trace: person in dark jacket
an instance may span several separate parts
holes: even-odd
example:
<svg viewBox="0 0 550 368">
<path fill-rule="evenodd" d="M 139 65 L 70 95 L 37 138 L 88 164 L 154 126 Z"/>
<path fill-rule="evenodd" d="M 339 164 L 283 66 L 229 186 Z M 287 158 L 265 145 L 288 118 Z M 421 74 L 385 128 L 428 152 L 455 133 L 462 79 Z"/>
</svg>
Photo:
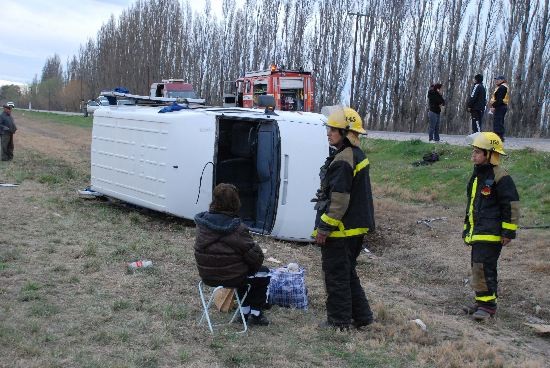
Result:
<svg viewBox="0 0 550 368">
<path fill-rule="evenodd" d="M 513 180 L 500 165 L 500 156 L 505 155 L 502 142 L 494 132 L 481 132 L 474 135 L 472 158 L 474 165 L 474 170 L 467 187 L 467 208 L 464 222 L 463 237 L 465 243 L 471 247 L 472 287 L 475 293 L 475 304 L 463 307 L 464 312 L 472 314 L 475 320 L 484 320 L 496 314 L 498 290 L 497 263 L 503 246 L 508 245 L 516 236 L 519 217 L 519 196 Z"/>
<path fill-rule="evenodd" d="M 242 304 L 245 317 L 249 325 L 268 325 L 269 321 L 263 312 L 266 307 L 267 289 L 270 280 L 268 268 L 262 266 L 264 256 L 261 249 L 252 238 L 247 227 L 237 215 L 241 205 L 236 187 L 231 184 L 222 183 L 214 187 L 213 198 L 208 211 L 197 214 L 194 219 L 197 226 L 194 252 L 199 274 L 204 283 L 212 287 L 219 286 L 238 289 L 238 293 L 241 298 L 250 284 L 250 289 L 246 298 Z"/>
<path fill-rule="evenodd" d="M 480 73 L 474 76 L 474 85 L 470 94 L 467 105 L 468 110 L 471 115 L 471 125 L 473 133 L 480 132 L 482 131 L 482 123 L 486 105 L 487 104 L 486 95 L 486 90 L 483 84 L 483 77 Z"/>
<path fill-rule="evenodd" d="M 359 145 L 359 134 L 366 134 L 360 117 L 356 111 L 347 107 L 324 111 L 328 115 L 327 126 L 328 143 L 336 149 L 327 159 L 320 172 L 321 186 L 317 193 L 316 204 L 317 213 L 313 235 L 317 244 L 321 247 L 322 265 L 327 296 L 326 305 L 328 319 L 319 326 L 341 329 L 349 329 L 351 324 L 358 329 L 373 323 L 373 315 L 356 271 L 357 259 L 363 248 L 363 238 L 368 231 L 374 231 L 375 222 L 369 171 L 369 162 Z"/>
<path fill-rule="evenodd" d="M 0 136 L 1 158 L 2 161 L 9 161 L 13 159 L 14 144 L 13 140 L 13 136 L 16 132 L 17 128 L 11 115 L 11 111 L 12 107 L 8 105 L 3 105 L 3 112 L 0 116 Z"/>
<path fill-rule="evenodd" d="M 429 120 L 429 142 L 440 142 L 439 131 L 441 109 L 441 106 L 445 106 L 445 101 L 441 93 L 442 83 L 436 83 L 431 85 L 427 95 L 429 106 L 428 116 Z"/>
<path fill-rule="evenodd" d="M 508 85 L 506 80 L 504 76 L 499 76 L 494 79 L 496 87 L 492 95 L 490 102 L 490 111 L 493 115 L 493 132 L 497 134 L 504 143 L 505 140 L 504 136 L 505 134 L 504 118 L 508 109 L 508 105 L 510 100 L 510 93 Z"/>
</svg>

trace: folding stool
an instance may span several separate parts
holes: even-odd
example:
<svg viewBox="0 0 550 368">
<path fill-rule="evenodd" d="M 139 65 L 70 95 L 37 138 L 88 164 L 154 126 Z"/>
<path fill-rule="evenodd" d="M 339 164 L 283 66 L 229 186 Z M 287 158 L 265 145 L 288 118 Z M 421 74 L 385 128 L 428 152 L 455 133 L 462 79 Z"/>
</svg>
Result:
<svg viewBox="0 0 550 368">
<path fill-rule="evenodd" d="M 198 324 L 201 325 L 204 320 L 206 320 L 210 331 L 213 335 L 214 332 L 213 327 L 232 324 L 239 313 L 243 324 L 243 329 L 237 333 L 245 333 L 248 329 L 246 320 L 244 315 L 241 310 L 242 304 L 248 293 L 250 289 L 250 284 L 242 298 L 240 298 L 237 292 L 237 289 L 233 288 L 232 291 L 238 305 L 229 322 L 217 324 L 212 324 L 211 318 L 209 312 L 210 308 L 213 303 L 214 297 L 216 291 L 223 288 L 222 286 L 213 287 L 212 291 L 208 300 L 206 303 L 204 285 L 202 279 L 198 285 L 199 294 L 203 308 L 203 312 Z"/>
</svg>

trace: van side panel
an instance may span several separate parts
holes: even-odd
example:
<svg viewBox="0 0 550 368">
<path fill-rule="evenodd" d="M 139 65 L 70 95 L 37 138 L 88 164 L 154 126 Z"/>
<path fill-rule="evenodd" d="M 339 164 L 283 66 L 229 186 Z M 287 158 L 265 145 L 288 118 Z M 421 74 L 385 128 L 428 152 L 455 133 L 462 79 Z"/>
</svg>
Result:
<svg viewBox="0 0 550 368">
<path fill-rule="evenodd" d="M 320 183 L 319 170 L 328 155 L 329 148 L 326 136 L 326 130 L 324 126 L 290 121 L 278 121 L 281 140 L 281 161 L 279 197 L 275 224 L 271 236 L 282 239 L 298 241 L 312 241 L 311 234 L 314 228 L 315 216 L 314 203 L 310 201 L 315 195 Z"/>
<path fill-rule="evenodd" d="M 167 141 L 170 129 L 170 124 L 160 121 L 147 121 L 143 119 L 139 120 L 128 115 L 121 116 L 110 112 L 99 114 L 94 118 L 92 136 L 91 159 L 91 182 L 93 189 L 104 194 L 135 204 L 161 211 L 166 211 L 167 202 L 166 187 L 168 171 L 166 160 L 167 154 Z"/>
<path fill-rule="evenodd" d="M 207 210 L 212 199 L 214 160 L 214 153 L 216 134 L 216 120 L 214 115 L 209 115 L 199 112 L 187 112 L 179 115 L 173 115 L 178 119 L 172 125 L 171 133 L 169 138 L 170 154 L 167 160 L 169 173 L 169 180 L 167 191 L 169 195 L 168 212 L 192 220 L 197 213 Z"/>
</svg>

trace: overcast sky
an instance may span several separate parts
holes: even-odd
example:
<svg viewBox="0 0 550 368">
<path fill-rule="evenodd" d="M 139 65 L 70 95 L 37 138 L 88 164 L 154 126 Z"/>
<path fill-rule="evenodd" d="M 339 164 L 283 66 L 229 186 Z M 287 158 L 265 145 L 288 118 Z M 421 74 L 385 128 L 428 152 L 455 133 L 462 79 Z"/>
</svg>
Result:
<svg viewBox="0 0 550 368">
<path fill-rule="evenodd" d="M 35 75 L 41 76 L 42 69 L 47 58 L 59 54 L 64 69 L 68 58 L 77 55 L 81 44 L 85 44 L 90 37 L 95 40 L 96 35 L 102 24 L 106 22 L 112 14 L 117 18 L 122 12 L 133 4 L 137 0 L 4 0 L 0 0 L 0 85 L 8 83 L 5 82 L 30 83 Z M 204 0 L 195 0 L 190 2 L 195 7 L 201 7 Z M 214 4 L 219 0 L 213 0 Z"/>
</svg>

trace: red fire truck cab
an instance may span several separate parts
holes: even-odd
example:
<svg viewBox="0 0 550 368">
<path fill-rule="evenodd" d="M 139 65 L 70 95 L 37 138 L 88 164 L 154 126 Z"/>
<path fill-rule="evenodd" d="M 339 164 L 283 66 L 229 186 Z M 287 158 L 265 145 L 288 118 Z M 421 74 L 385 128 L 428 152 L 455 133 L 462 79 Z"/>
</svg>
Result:
<svg viewBox="0 0 550 368">
<path fill-rule="evenodd" d="M 224 107 L 235 106 L 249 108 L 258 107 L 258 95 L 270 95 L 274 97 L 276 104 L 275 109 L 279 110 L 294 111 L 304 111 L 309 112 L 313 111 L 314 105 L 314 85 L 311 73 L 301 70 L 284 70 L 273 65 L 269 70 L 246 72 L 244 76 L 234 81 L 233 93 L 236 89 L 236 93 L 224 94 Z"/>
</svg>

